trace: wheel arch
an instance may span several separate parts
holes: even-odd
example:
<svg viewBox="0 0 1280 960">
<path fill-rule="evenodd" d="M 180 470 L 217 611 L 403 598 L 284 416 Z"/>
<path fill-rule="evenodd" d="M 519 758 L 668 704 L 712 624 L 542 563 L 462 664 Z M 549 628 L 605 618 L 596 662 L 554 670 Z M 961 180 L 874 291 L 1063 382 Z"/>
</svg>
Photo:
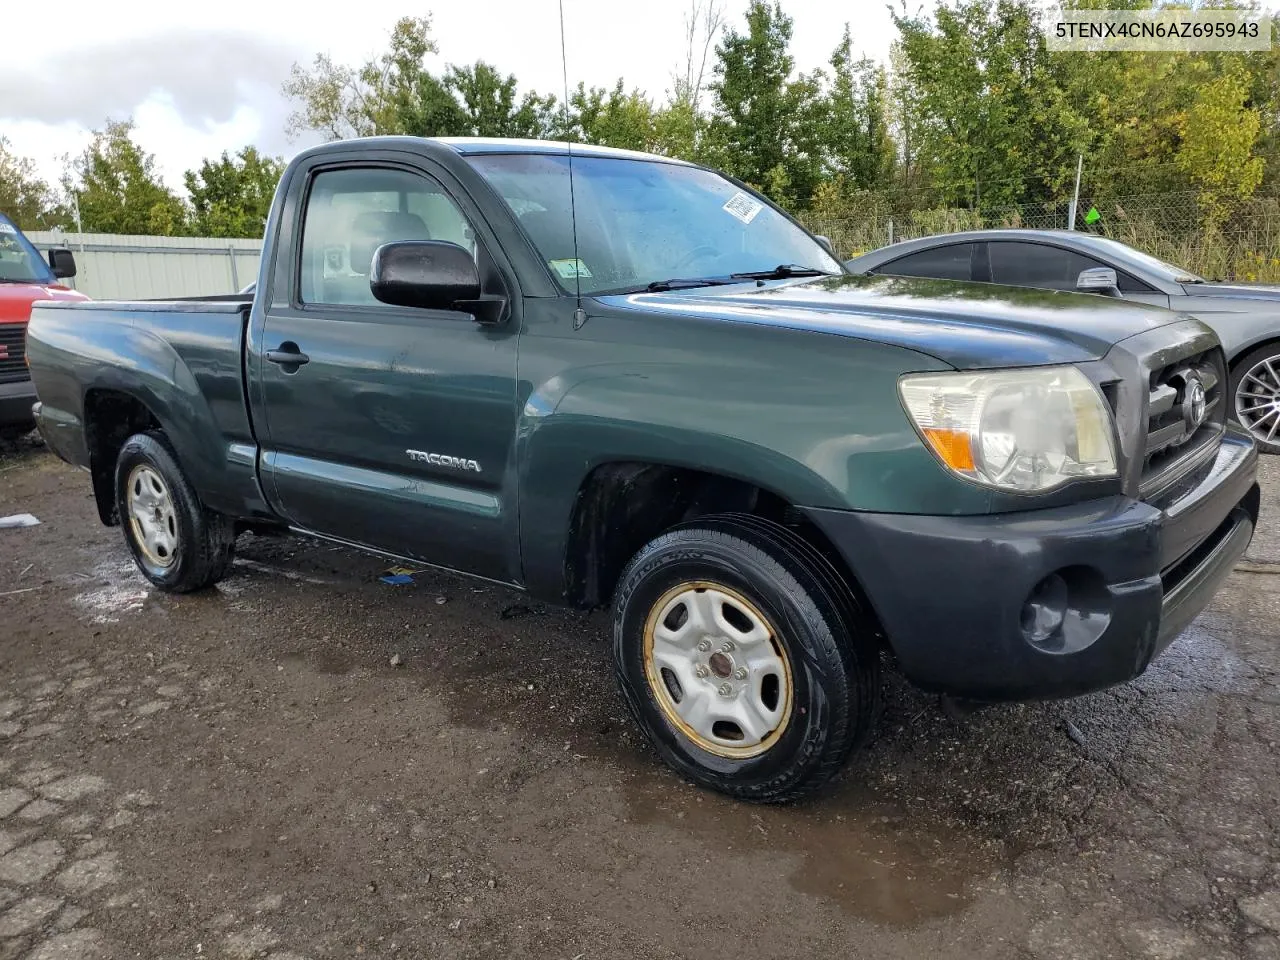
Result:
<svg viewBox="0 0 1280 960">
<path fill-rule="evenodd" d="M 150 430 L 163 430 L 163 426 L 150 407 L 130 391 L 113 388 L 95 387 L 85 391 L 82 408 L 86 444 L 89 455 L 89 468 L 95 500 L 100 520 L 104 525 L 115 526 L 121 522 L 115 492 L 115 467 L 121 448 L 131 435 Z"/>
<path fill-rule="evenodd" d="M 1264 335 L 1252 341 L 1238 346 L 1231 356 L 1227 357 L 1227 366 L 1233 374 L 1237 366 L 1246 356 L 1263 347 L 1275 347 L 1280 356 L 1280 334 Z"/>
<path fill-rule="evenodd" d="M 780 525 L 800 537 L 828 561 L 868 618 L 875 616 L 853 571 L 825 533 L 786 497 L 771 488 L 721 473 L 650 461 L 620 460 L 599 464 L 584 477 L 576 494 L 565 545 L 563 568 L 564 598 L 574 606 L 589 608 L 608 604 L 627 561 L 645 544 L 666 531 L 704 516 L 741 513 Z"/>
</svg>

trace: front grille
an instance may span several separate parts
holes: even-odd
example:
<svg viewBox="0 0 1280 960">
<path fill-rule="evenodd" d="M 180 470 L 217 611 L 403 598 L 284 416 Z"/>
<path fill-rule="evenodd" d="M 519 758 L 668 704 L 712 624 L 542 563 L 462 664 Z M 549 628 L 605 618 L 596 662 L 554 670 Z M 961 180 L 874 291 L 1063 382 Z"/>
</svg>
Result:
<svg viewBox="0 0 1280 960">
<path fill-rule="evenodd" d="M 1167 363 L 1150 372 L 1145 439 L 1143 447 L 1142 487 L 1145 491 L 1182 472 L 1180 468 L 1189 461 L 1199 461 L 1220 443 L 1226 418 L 1226 368 L 1221 348 L 1214 348 Z"/>
<path fill-rule="evenodd" d="M 0 383 L 23 381 L 29 379 L 29 372 L 24 362 L 26 323 L 11 323 L 9 324 L 0 324 Z"/>
</svg>

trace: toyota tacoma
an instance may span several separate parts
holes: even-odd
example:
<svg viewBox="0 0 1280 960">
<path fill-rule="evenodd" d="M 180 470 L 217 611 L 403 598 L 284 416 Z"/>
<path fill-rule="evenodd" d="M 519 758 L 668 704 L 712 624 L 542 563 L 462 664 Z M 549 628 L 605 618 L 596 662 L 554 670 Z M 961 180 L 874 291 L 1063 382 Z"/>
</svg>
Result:
<svg viewBox="0 0 1280 960">
<path fill-rule="evenodd" d="M 852 276 L 821 241 L 751 188 L 709 169 L 668 158 L 562 143 L 473 139 L 368 138 L 315 146 L 292 160 L 277 190 L 253 295 L 199 301 L 38 303 L 28 337 L 39 431 L 58 456 L 88 470 L 102 523 L 119 525 L 141 572 L 162 591 L 194 591 L 224 576 L 241 530 L 289 530 L 498 582 L 551 602 L 612 609 L 613 661 L 625 702 L 661 757 L 689 779 L 747 801 L 785 801 L 823 784 L 876 725 L 882 659 L 927 690 L 984 701 L 1070 697 L 1137 677 L 1204 607 L 1250 542 L 1260 507 L 1255 442 L 1227 418 L 1227 372 L 1218 336 L 1187 314 L 1097 296 L 910 278 Z"/>
</svg>

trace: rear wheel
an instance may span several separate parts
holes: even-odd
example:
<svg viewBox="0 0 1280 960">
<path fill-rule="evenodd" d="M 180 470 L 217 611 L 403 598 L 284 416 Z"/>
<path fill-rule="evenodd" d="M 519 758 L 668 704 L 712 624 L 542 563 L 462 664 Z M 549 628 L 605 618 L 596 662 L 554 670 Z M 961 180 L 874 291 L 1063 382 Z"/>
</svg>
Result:
<svg viewBox="0 0 1280 960">
<path fill-rule="evenodd" d="M 182 472 L 163 434 L 152 432 L 133 435 L 121 447 L 116 466 L 117 507 L 128 546 L 141 572 L 155 585 L 166 592 L 186 593 L 212 585 L 223 577 L 233 557 L 235 539 L 234 526 L 228 518 L 205 509 Z"/>
<path fill-rule="evenodd" d="M 744 800 L 772 803 L 794 799 L 820 786 L 835 773 L 873 725 L 879 701 L 878 655 L 843 582 L 820 554 L 786 529 L 754 517 L 725 516 L 704 518 L 664 534 L 642 549 L 623 572 L 615 600 L 614 633 L 616 671 L 629 708 L 663 760 L 695 782 Z"/>
<path fill-rule="evenodd" d="M 1231 381 L 1232 411 L 1235 419 L 1253 435 L 1261 451 L 1273 454 L 1280 453 L 1280 344 L 1271 344 L 1256 349 L 1239 360 L 1232 368 Z"/>
</svg>

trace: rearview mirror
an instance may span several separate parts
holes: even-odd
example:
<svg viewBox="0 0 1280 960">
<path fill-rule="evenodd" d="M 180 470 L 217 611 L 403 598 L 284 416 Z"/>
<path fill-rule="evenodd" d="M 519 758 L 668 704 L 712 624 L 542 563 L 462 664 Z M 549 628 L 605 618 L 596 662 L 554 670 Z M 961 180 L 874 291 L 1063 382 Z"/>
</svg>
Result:
<svg viewBox="0 0 1280 960">
<path fill-rule="evenodd" d="M 477 265 L 471 254 L 461 246 L 451 242 L 429 240 L 425 241 L 398 241 L 380 245 L 374 253 L 369 274 L 370 288 L 375 298 L 382 302 L 395 305 L 442 310 L 465 309 L 456 305 L 461 301 L 479 300 L 481 287 Z"/>
<path fill-rule="evenodd" d="M 1119 285 L 1116 272 L 1113 268 L 1097 267 L 1083 270 L 1078 276 L 1076 289 L 1082 291 L 1115 291 Z"/>
<path fill-rule="evenodd" d="M 54 248 L 49 250 L 48 255 L 49 263 L 54 276 L 59 279 L 76 277 L 77 267 L 71 250 L 64 248 Z"/>
</svg>

